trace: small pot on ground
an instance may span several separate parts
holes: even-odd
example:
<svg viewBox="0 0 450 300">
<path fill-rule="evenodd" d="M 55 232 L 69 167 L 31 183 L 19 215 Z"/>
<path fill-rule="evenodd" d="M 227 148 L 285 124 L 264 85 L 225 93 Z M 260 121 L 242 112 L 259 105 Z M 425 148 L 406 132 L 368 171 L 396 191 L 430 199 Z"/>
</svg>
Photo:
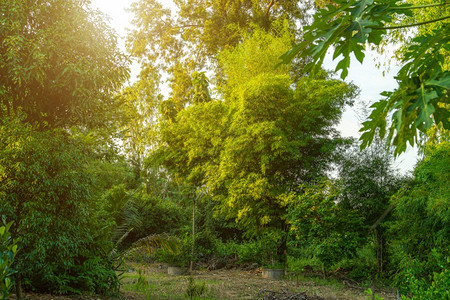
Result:
<svg viewBox="0 0 450 300">
<path fill-rule="evenodd" d="M 182 275 L 184 273 L 182 268 L 181 267 L 173 266 L 169 266 L 167 270 L 167 273 L 170 275 Z"/>
<path fill-rule="evenodd" d="M 281 280 L 281 279 L 284 274 L 284 269 L 280 269 L 264 268 L 262 272 L 262 278 L 264 278 L 276 280 Z"/>
</svg>

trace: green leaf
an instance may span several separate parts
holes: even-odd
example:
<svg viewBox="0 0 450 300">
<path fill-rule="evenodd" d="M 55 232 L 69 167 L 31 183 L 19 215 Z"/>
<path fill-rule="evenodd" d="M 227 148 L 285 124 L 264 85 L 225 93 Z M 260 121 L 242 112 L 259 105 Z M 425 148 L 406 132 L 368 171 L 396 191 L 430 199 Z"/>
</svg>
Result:
<svg viewBox="0 0 450 300">
<path fill-rule="evenodd" d="M 450 72 L 445 72 L 447 73 L 438 80 L 431 80 L 424 82 L 424 85 L 427 87 L 434 87 L 441 88 L 446 90 L 450 89 Z"/>
<path fill-rule="evenodd" d="M 363 51 L 364 49 L 361 45 L 357 44 L 355 46 L 354 44 L 353 51 L 355 52 L 353 52 L 357 60 L 361 63 L 363 62 L 365 55 Z"/>
</svg>

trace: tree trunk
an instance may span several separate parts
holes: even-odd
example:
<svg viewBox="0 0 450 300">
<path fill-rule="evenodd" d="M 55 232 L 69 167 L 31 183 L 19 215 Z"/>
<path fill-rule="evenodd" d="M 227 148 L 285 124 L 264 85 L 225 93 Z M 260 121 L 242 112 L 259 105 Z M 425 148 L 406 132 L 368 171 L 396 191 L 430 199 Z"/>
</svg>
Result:
<svg viewBox="0 0 450 300">
<path fill-rule="evenodd" d="M 22 288 L 22 277 L 20 273 L 17 273 L 15 285 L 16 289 L 16 298 L 17 300 L 21 300 L 23 299 Z"/>
<path fill-rule="evenodd" d="M 193 261 L 195 250 L 195 209 L 196 205 L 195 196 L 193 199 L 193 203 L 192 220 L 192 243 L 191 256 L 192 254 L 190 265 L 190 272 L 194 271 L 193 270 Z"/>
</svg>

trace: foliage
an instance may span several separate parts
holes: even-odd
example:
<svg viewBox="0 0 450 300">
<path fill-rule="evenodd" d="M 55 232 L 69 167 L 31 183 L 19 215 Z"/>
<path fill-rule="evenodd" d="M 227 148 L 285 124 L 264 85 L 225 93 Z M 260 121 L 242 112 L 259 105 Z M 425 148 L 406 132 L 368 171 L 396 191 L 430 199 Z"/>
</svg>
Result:
<svg viewBox="0 0 450 300">
<path fill-rule="evenodd" d="M 354 211 L 362 220 L 363 225 L 360 229 L 364 235 L 367 242 L 373 245 L 375 251 L 376 265 L 364 267 L 380 275 L 383 271 L 383 268 L 387 257 L 385 251 L 386 238 L 385 234 L 386 230 L 386 221 L 392 218 L 389 213 L 392 208 L 390 205 L 390 197 L 400 189 L 405 180 L 393 166 L 394 155 L 383 147 L 382 141 L 378 140 L 369 147 L 361 151 L 355 145 L 344 153 L 338 168 L 338 173 L 339 179 L 337 183 L 339 191 L 339 195 L 336 199 L 341 207 Z M 357 262 L 355 266 L 357 268 L 361 264 Z"/>
<path fill-rule="evenodd" d="M 18 250 L 17 240 L 13 240 L 11 236 L 10 229 L 13 223 L 14 222 L 10 222 L 4 226 L 0 226 L 0 295 L 2 299 L 6 299 L 9 297 L 11 288 L 13 287 L 12 277 L 16 272 L 12 267 L 13 262 Z"/>
<path fill-rule="evenodd" d="M 160 98 L 158 91 L 155 87 L 157 79 L 150 77 L 142 77 L 139 81 L 129 87 L 124 88 L 119 96 L 117 97 L 121 104 L 119 108 L 120 115 L 119 126 L 119 136 L 123 142 L 123 148 L 125 151 L 125 155 L 129 163 L 132 167 L 134 175 L 135 187 L 139 185 L 145 172 L 144 158 L 148 155 L 151 148 L 156 143 L 155 139 L 156 117 Z"/>
<path fill-rule="evenodd" d="M 226 248 L 231 246 L 232 252 L 228 255 L 232 254 L 237 255 L 238 262 L 243 264 L 248 263 L 256 263 L 260 266 L 266 266 L 278 264 L 284 260 L 283 256 L 279 256 L 278 249 L 282 243 L 282 239 L 284 234 L 280 232 L 275 232 L 271 231 L 273 232 L 267 233 L 257 238 L 250 239 L 239 243 L 226 243 Z"/>
<path fill-rule="evenodd" d="M 355 256 L 357 250 L 365 239 L 362 234 L 363 224 L 363 218 L 353 211 L 336 204 L 338 194 L 336 188 L 329 182 L 326 181 L 315 185 L 305 186 L 303 194 L 288 196 L 289 207 L 288 208 L 288 218 L 290 226 L 290 250 L 296 254 L 297 248 L 310 248 L 313 256 L 320 260 L 326 271 L 332 266 L 344 258 L 351 258 Z"/>
<path fill-rule="evenodd" d="M 223 72 L 226 76 L 222 82 L 219 82 L 219 89 L 225 96 L 225 98 L 229 97 L 231 92 L 243 83 L 253 79 L 259 75 L 266 73 L 281 75 L 288 73 L 293 68 L 289 65 L 279 68 L 275 68 L 278 56 L 289 49 L 293 41 L 293 37 L 287 22 L 274 21 L 272 25 L 273 27 L 269 33 L 255 27 L 251 34 L 246 34 L 243 38 L 243 42 L 235 47 L 228 47 L 219 53 L 218 58 L 219 63 Z"/>
<path fill-rule="evenodd" d="M 400 285 L 404 286 L 403 280 L 412 280 L 416 278 L 421 278 L 431 286 L 434 273 L 442 274 L 442 279 L 447 276 L 448 263 L 445 258 L 449 256 L 450 223 L 450 192 L 448 184 L 450 175 L 449 168 L 450 146 L 449 142 L 443 142 L 437 145 L 432 145 L 426 148 L 425 157 L 417 166 L 415 170 L 415 178 L 406 189 L 401 190 L 391 199 L 395 205 L 394 214 L 396 218 L 389 226 L 390 240 L 390 251 L 393 265 L 398 271 L 397 276 L 400 280 Z M 420 286 L 425 287 L 422 283 L 416 283 L 416 287 Z M 415 271 L 412 275 L 410 272 L 412 267 Z M 437 255 L 443 259 L 436 259 Z"/>
<path fill-rule="evenodd" d="M 412 299 L 449 299 L 450 293 L 447 287 L 450 281 L 450 273 L 449 269 L 450 265 L 450 259 L 443 256 L 437 253 L 436 249 L 432 249 L 432 257 L 436 260 L 437 270 L 428 276 L 424 278 L 421 269 L 421 265 L 414 261 L 404 270 L 402 272 L 402 278 L 400 281 L 401 287 L 405 292 L 407 296 L 402 296 L 403 300 Z"/>
<path fill-rule="evenodd" d="M 358 280 L 367 280 L 372 279 L 374 274 L 382 275 L 383 274 L 378 273 L 378 267 L 379 259 L 377 256 L 377 252 L 376 241 L 369 241 L 364 245 L 357 249 L 355 256 L 350 259 L 347 259 L 340 262 L 338 264 L 342 269 L 350 270 L 349 277 Z"/>
<path fill-rule="evenodd" d="M 277 197 L 287 191 L 295 189 L 300 183 L 308 181 L 322 174 L 327 170 L 336 145 L 344 143 L 337 135 L 331 125 L 339 119 L 340 109 L 353 93 L 352 87 L 337 81 L 303 79 L 299 82 L 295 91 L 291 89 L 290 82 L 287 76 L 262 74 L 238 87 L 229 101 L 231 107 L 229 136 L 224 143 L 218 170 L 211 176 L 210 183 L 222 203 L 221 213 L 234 218 L 247 229 L 256 230 L 267 225 L 271 226 L 280 221 L 284 211 L 281 201 Z"/>
<path fill-rule="evenodd" d="M 364 223 L 367 227 L 373 225 L 382 215 L 389 206 L 389 201 L 391 196 L 398 191 L 404 181 L 402 177 L 394 167 L 394 159 L 393 154 L 385 149 L 382 141 L 378 140 L 369 147 L 361 151 L 354 145 L 344 153 L 338 167 L 338 174 L 339 178 L 338 183 L 339 193 L 338 200 L 340 205 L 346 208 L 357 210 L 359 215 L 364 218 Z"/>
<path fill-rule="evenodd" d="M 176 122 L 169 121 L 161 124 L 161 139 L 165 143 L 164 147 L 159 148 L 154 158 L 159 158 L 161 162 L 171 173 L 175 175 L 175 180 L 179 183 L 188 184 L 192 186 L 200 186 L 205 174 L 216 164 L 219 156 L 221 146 L 226 136 L 227 121 L 225 117 L 228 108 L 221 102 L 217 101 L 210 101 L 212 102 L 200 103 L 191 106 L 180 112 L 175 121 Z"/>
<path fill-rule="evenodd" d="M 103 213 L 100 204 L 91 197 L 92 178 L 89 174 L 87 164 L 90 150 L 66 132 L 58 129 L 48 130 L 34 127 L 21 121 L 22 117 L 8 118 L 0 119 L 0 210 L 5 217 L 16 222 L 11 229 L 12 236 L 21 239 L 21 249 L 16 258 L 15 267 L 30 286 L 42 291 L 65 292 L 78 290 L 77 278 L 80 266 L 87 260 L 96 256 L 102 257 L 102 248 L 107 246 L 102 228 L 106 228 L 110 225 L 101 217 Z M 116 274 L 112 273 L 113 279 L 117 281 Z M 95 282 L 95 287 L 103 283 Z"/>
<path fill-rule="evenodd" d="M 224 142 L 218 170 L 211 177 L 210 184 L 216 193 L 228 192 L 223 194 L 221 213 L 231 216 L 248 229 L 254 230 L 274 222 L 279 222 L 283 210 L 277 196 L 289 190 L 294 189 L 302 182 L 308 181 L 324 172 L 328 168 L 334 147 L 344 141 L 337 136 L 332 126 L 339 118 L 343 105 L 351 103 L 355 88 L 342 82 L 321 77 L 316 79 L 304 78 L 297 82 L 295 88 L 287 75 L 288 68 L 281 72 L 273 68 L 267 61 L 273 55 L 283 52 L 290 43 L 285 34 L 275 38 L 264 32 L 256 31 L 254 35 L 230 52 L 225 52 L 221 61 L 232 90 L 226 100 L 230 108 L 229 116 L 229 136 Z M 261 58 L 256 68 L 254 57 Z M 238 78 L 247 78 L 238 84 Z"/>
<path fill-rule="evenodd" d="M 204 67 L 214 70 L 216 65 L 215 59 L 220 51 L 237 45 L 247 33 L 252 32 L 255 27 L 268 31 L 275 20 L 288 20 L 293 33 L 297 24 L 304 24 L 307 19 L 307 10 L 312 7 L 314 1 L 307 1 L 302 4 L 292 1 L 271 1 L 267 3 L 248 0 L 234 0 L 224 2 L 220 0 L 208 1 L 174 1 L 176 9 L 172 11 L 164 6 L 161 1 L 151 0 L 142 0 L 133 4 L 132 9 L 135 15 L 133 22 L 136 28 L 129 33 L 127 47 L 132 55 L 139 58 L 143 65 L 143 73 L 164 71 L 172 75 L 172 92 L 176 97 L 183 94 L 175 91 L 180 84 L 189 88 L 190 82 L 189 75 L 194 71 L 199 71 Z"/>
<path fill-rule="evenodd" d="M 206 291 L 206 283 L 204 282 L 200 283 L 196 283 L 194 280 L 193 276 L 189 276 L 188 279 L 188 285 L 186 289 L 185 296 L 187 298 L 194 299 L 197 297 L 201 297 Z"/>
<path fill-rule="evenodd" d="M 289 78 L 287 67 L 283 72 L 274 69 L 272 58 L 286 50 L 290 41 L 286 31 L 276 38 L 261 30 L 255 29 L 255 33 L 234 49 L 226 50 L 219 59 L 227 77 L 223 87 L 223 101 L 214 100 L 194 103 L 182 110 L 172 119 L 167 119 L 161 125 L 161 136 L 163 144 L 156 156 L 166 168 L 172 172 L 176 180 L 191 187 L 208 191 L 217 204 L 215 213 L 224 219 L 235 220 L 239 227 L 254 235 L 263 232 L 274 237 L 282 246 L 276 247 L 277 255 L 284 252 L 286 226 L 284 220 L 285 208 L 278 196 L 288 191 L 297 189 L 299 183 L 310 181 L 317 175 L 323 175 L 329 168 L 336 146 L 345 143 L 345 139 L 340 138 L 333 126 L 339 119 L 343 106 L 351 102 L 357 88 L 337 80 L 328 79 L 325 75 L 314 79 L 304 78 L 295 83 Z M 257 65 L 253 56 L 260 58 Z M 238 78 L 246 78 L 241 83 Z M 284 30 L 280 24 L 280 33 Z"/>
<path fill-rule="evenodd" d="M 376 296 L 375 292 L 370 288 L 365 291 L 365 292 L 367 295 L 367 299 L 384 300 L 384 298 L 377 295 Z"/>
<path fill-rule="evenodd" d="M 81 293 L 98 294 L 112 296 L 117 296 L 119 293 L 120 283 L 116 273 L 117 267 L 116 262 L 103 255 L 97 253 L 89 256 L 82 262 L 80 262 L 72 266 L 70 271 L 62 274 L 55 274 L 53 279 L 55 284 L 59 286 L 57 292 L 63 294 L 83 294 Z M 36 286 L 32 286 L 38 289 L 43 287 Z"/>
<path fill-rule="evenodd" d="M 104 20 L 103 16 L 89 8 L 89 1 L 56 1 L 40 1 L 2 1 L 0 7 L 0 41 L 0 71 L 2 75 L 0 79 L 0 116 L 5 116 L 21 109 L 27 113 L 27 120 L 43 122 L 57 126 L 61 126 L 81 124 L 90 126 L 109 123 L 116 104 L 113 100 L 113 95 L 128 76 L 127 61 L 124 55 L 119 51 L 115 34 Z"/>
<path fill-rule="evenodd" d="M 136 193 L 136 191 L 121 191 L 125 194 L 120 193 L 116 194 L 120 200 L 110 199 L 114 201 L 122 201 L 122 207 L 117 216 L 117 229 L 113 240 L 117 242 L 120 238 L 120 244 L 119 248 L 127 249 L 134 243 L 147 236 L 157 234 L 167 234 L 179 232 L 183 225 L 187 224 L 187 216 L 185 210 L 170 199 L 163 199 L 149 195 Z"/>
<path fill-rule="evenodd" d="M 288 219 L 291 227 L 289 246 L 290 254 L 300 257 L 305 262 L 309 260 L 314 264 L 316 259 L 323 264 L 325 271 L 338 267 L 343 268 L 351 272 L 351 276 L 362 278 L 368 278 L 374 272 L 381 273 L 386 257 L 384 251 L 386 239 L 384 234 L 385 221 L 390 217 L 383 216 L 388 210 L 390 197 L 399 189 L 403 180 L 392 167 L 393 156 L 385 150 L 380 142 L 360 152 L 355 145 L 342 152 L 338 165 L 337 171 L 338 179 L 334 181 L 327 180 L 310 185 L 302 185 L 300 194 L 285 194 L 285 200 L 288 205 Z"/>
<path fill-rule="evenodd" d="M 149 285 L 149 284 L 145 276 L 142 275 L 142 270 L 140 269 L 138 269 L 138 278 L 136 283 L 135 288 L 140 291 L 145 291 L 148 289 Z"/>
<path fill-rule="evenodd" d="M 399 87 L 393 92 L 382 92 L 385 99 L 377 102 L 372 106 L 373 110 L 367 121 L 363 123 L 362 133 L 362 149 L 371 144 L 378 130 L 382 140 L 386 135 L 386 127 L 389 126 L 386 142 L 395 146 L 395 155 L 404 152 L 408 142 L 413 146 L 418 141 L 417 130 L 425 133 L 434 124 L 442 124 L 445 129 L 449 130 L 448 93 L 450 85 L 450 73 L 445 65 L 446 60 L 442 49 L 449 51 L 450 36 L 448 23 L 441 21 L 450 18 L 446 15 L 436 19 L 428 20 L 423 23 L 438 22 L 439 26 L 435 30 L 418 34 L 409 45 L 402 58 L 401 62 L 403 66 L 396 77 Z M 303 36 L 304 40 L 282 56 L 283 61 L 287 62 L 297 55 L 313 58 L 306 68 L 313 71 L 319 69 L 329 48 L 335 46 L 333 58 L 342 57 L 335 70 L 342 70 L 341 77 L 347 77 L 351 52 L 362 63 L 365 45 L 379 45 L 382 41 L 387 30 L 407 27 L 420 24 L 414 24 L 395 26 L 389 26 L 395 15 L 404 16 L 412 16 L 414 9 L 425 8 L 429 6 L 439 6 L 445 11 L 448 6 L 447 2 L 418 6 L 412 6 L 401 1 L 372 1 L 336 1 L 325 8 L 319 9 L 315 15 L 313 24 L 309 26 Z M 387 125 L 386 119 L 393 112 L 391 125 Z"/>
<path fill-rule="evenodd" d="M 176 239 L 177 243 L 176 242 L 176 247 L 161 247 L 156 253 L 158 261 L 164 262 L 169 264 L 173 266 L 182 267 L 186 267 L 191 261 L 195 261 L 196 257 L 193 256 L 192 249 L 192 236 L 187 233 L 179 239 Z"/>
</svg>

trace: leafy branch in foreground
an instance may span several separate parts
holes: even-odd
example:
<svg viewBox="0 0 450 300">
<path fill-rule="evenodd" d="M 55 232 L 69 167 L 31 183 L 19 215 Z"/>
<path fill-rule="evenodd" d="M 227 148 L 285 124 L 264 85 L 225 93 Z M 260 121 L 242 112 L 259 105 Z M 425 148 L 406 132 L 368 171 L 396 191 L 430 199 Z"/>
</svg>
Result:
<svg viewBox="0 0 450 300">
<path fill-rule="evenodd" d="M 18 251 L 17 240 L 13 240 L 11 236 L 10 229 L 13 223 L 13 220 L 4 226 L 0 226 L 0 295 L 1 299 L 6 299 L 10 296 L 10 291 L 13 285 L 11 278 L 16 272 L 11 266 Z"/>
<path fill-rule="evenodd" d="M 380 131 L 380 137 L 384 138 L 387 134 L 387 144 L 395 146 L 394 154 L 397 155 L 405 151 L 408 143 L 412 146 L 418 142 L 418 131 L 425 133 L 435 124 L 442 124 L 444 129 L 450 129 L 448 108 L 449 100 L 450 74 L 448 70 L 448 51 L 450 51 L 450 29 L 447 21 L 450 16 L 445 14 L 450 4 L 446 1 L 425 5 L 413 6 L 397 0 L 371 0 L 347 1 L 337 0 L 331 5 L 317 11 L 312 25 L 305 28 L 304 40 L 280 57 L 284 63 L 289 63 L 295 56 L 310 57 L 311 61 L 306 67 L 307 71 L 315 74 L 320 68 L 329 48 L 334 46 L 333 60 L 341 56 L 335 71 L 341 70 L 341 77 L 346 78 L 350 64 L 350 53 L 354 55 L 359 62 L 363 62 L 365 56 L 364 52 L 366 44 L 379 46 L 388 30 L 412 27 L 436 22 L 436 29 L 428 33 L 418 34 L 409 45 L 401 61 L 403 66 L 396 76 L 398 88 L 392 92 L 382 92 L 385 98 L 372 105 L 373 111 L 361 129 L 362 148 L 369 146 L 373 140 L 376 132 Z M 442 6 L 441 14 L 425 21 L 411 24 L 389 26 L 393 21 L 403 17 L 413 16 L 415 11 Z M 387 130 L 387 119 L 392 113 L 392 122 Z"/>
</svg>

